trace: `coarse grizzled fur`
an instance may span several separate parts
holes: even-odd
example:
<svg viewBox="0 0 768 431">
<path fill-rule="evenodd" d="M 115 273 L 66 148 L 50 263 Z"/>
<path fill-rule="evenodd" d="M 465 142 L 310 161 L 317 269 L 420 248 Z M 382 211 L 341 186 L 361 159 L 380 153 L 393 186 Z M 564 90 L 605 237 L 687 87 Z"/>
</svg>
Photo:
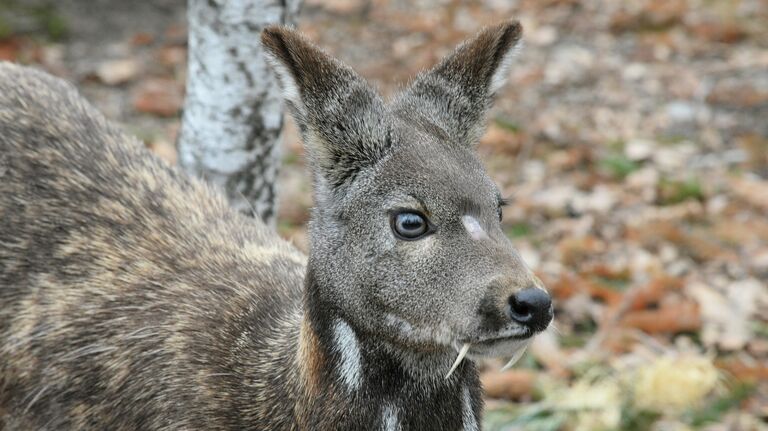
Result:
<svg viewBox="0 0 768 431">
<path fill-rule="evenodd" d="M 504 312 L 509 296 L 526 287 L 541 287 L 499 229 L 499 194 L 472 150 L 486 111 L 505 73 L 521 33 L 519 24 L 509 21 L 485 30 L 429 72 L 420 75 L 403 94 L 388 105 L 354 72 L 286 28 L 270 27 L 262 37 L 302 131 L 314 179 L 316 206 L 310 226 L 309 260 L 258 221 L 238 215 L 217 192 L 160 161 L 109 122 L 63 81 L 33 69 L 0 63 L 0 430 L 350 429 L 423 430 L 478 429 L 482 404 L 477 372 L 473 362 L 465 360 L 448 380 L 444 377 L 462 343 L 473 343 L 470 358 L 508 354 L 537 331 L 512 322 Z M 436 227 L 435 233 L 416 241 L 397 240 L 390 225 L 393 212 L 403 209 L 422 211 Z M 472 237 L 460 220 L 472 217 Z"/>
</svg>

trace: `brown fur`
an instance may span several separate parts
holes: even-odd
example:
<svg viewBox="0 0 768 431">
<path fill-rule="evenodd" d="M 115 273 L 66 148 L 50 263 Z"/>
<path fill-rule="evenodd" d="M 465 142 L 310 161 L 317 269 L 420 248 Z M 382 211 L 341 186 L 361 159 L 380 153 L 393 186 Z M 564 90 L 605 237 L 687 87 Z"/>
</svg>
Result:
<svg viewBox="0 0 768 431">
<path fill-rule="evenodd" d="M 70 85 L 32 69 L 0 64 L 0 153 L 2 157 L 0 193 L 0 371 L 0 421 L 7 429 L 74 428 L 144 429 L 183 428 L 225 429 L 248 424 L 241 418 L 291 415 L 264 401 L 274 393 L 250 388 L 249 374 L 268 367 L 288 381 L 297 378 L 289 373 L 295 335 L 291 330 L 299 321 L 305 257 L 261 224 L 234 213 L 219 195 L 201 182 L 190 179 L 151 156 L 136 141 L 120 132 L 84 101 Z M 269 312 L 272 329 L 253 339 L 247 320 Z"/>
</svg>

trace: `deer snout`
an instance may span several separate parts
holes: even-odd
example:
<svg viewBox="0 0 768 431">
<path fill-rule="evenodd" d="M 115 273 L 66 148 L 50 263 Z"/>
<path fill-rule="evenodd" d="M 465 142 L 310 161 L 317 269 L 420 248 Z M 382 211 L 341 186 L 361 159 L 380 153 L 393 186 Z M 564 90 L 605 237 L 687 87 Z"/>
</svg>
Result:
<svg viewBox="0 0 768 431">
<path fill-rule="evenodd" d="M 551 296 L 545 290 L 535 287 L 528 287 L 517 292 L 508 298 L 509 307 L 507 311 L 508 316 L 516 322 L 529 328 L 534 331 L 542 331 L 548 326 L 553 317 L 553 313 Z"/>
</svg>

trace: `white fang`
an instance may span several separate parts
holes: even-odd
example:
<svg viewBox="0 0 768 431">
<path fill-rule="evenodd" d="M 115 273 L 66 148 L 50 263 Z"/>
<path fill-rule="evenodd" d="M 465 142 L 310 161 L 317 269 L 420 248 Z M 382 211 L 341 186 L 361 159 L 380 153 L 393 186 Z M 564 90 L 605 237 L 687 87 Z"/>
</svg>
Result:
<svg viewBox="0 0 768 431">
<path fill-rule="evenodd" d="M 390 404 L 385 406 L 382 412 L 382 431 L 401 431 L 402 429 L 399 423 L 397 412 L 397 408 Z"/>
<path fill-rule="evenodd" d="M 511 358 L 507 364 L 502 367 L 501 371 L 505 371 L 511 368 L 514 364 L 518 362 L 525 352 L 531 341 L 527 341 L 520 347 L 518 351 L 514 353 L 513 357 Z"/>
<path fill-rule="evenodd" d="M 353 330 L 345 321 L 338 319 L 334 326 L 334 333 L 336 348 L 341 358 L 339 372 L 342 380 L 349 390 L 353 391 L 359 389 L 361 385 L 361 356 L 357 338 Z"/>
<path fill-rule="evenodd" d="M 467 231 L 472 239 L 477 240 L 482 240 L 488 238 L 487 233 L 483 229 L 478 221 L 474 217 L 467 215 L 461 217 L 461 219 L 464 226 Z"/>
<path fill-rule="evenodd" d="M 464 387 L 463 394 L 463 409 L 462 413 L 463 425 L 463 429 L 466 431 L 476 431 L 479 429 L 472 405 L 471 395 L 468 387 Z"/>
<path fill-rule="evenodd" d="M 445 377 L 445 379 L 448 379 L 452 374 L 461 362 L 464 357 L 465 357 L 467 353 L 470 348 L 470 344 L 469 343 L 465 343 L 462 347 L 455 361 L 449 371 Z"/>
</svg>

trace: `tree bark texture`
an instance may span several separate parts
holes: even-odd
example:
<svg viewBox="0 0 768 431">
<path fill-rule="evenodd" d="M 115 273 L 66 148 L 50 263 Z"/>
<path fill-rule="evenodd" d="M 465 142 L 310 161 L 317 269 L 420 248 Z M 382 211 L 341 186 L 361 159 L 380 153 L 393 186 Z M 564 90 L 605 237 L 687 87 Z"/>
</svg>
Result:
<svg viewBox="0 0 768 431">
<path fill-rule="evenodd" d="M 298 12 L 301 0 L 188 0 L 189 37 L 189 62 L 184 111 L 178 145 L 179 159 L 183 168 L 193 175 L 203 178 L 224 190 L 233 207 L 246 214 L 259 217 L 273 227 L 276 215 L 276 184 L 281 153 L 280 146 L 283 122 L 283 105 L 279 86 L 266 62 L 260 42 L 260 32 L 265 26 L 277 23 L 292 24 Z"/>
</svg>

